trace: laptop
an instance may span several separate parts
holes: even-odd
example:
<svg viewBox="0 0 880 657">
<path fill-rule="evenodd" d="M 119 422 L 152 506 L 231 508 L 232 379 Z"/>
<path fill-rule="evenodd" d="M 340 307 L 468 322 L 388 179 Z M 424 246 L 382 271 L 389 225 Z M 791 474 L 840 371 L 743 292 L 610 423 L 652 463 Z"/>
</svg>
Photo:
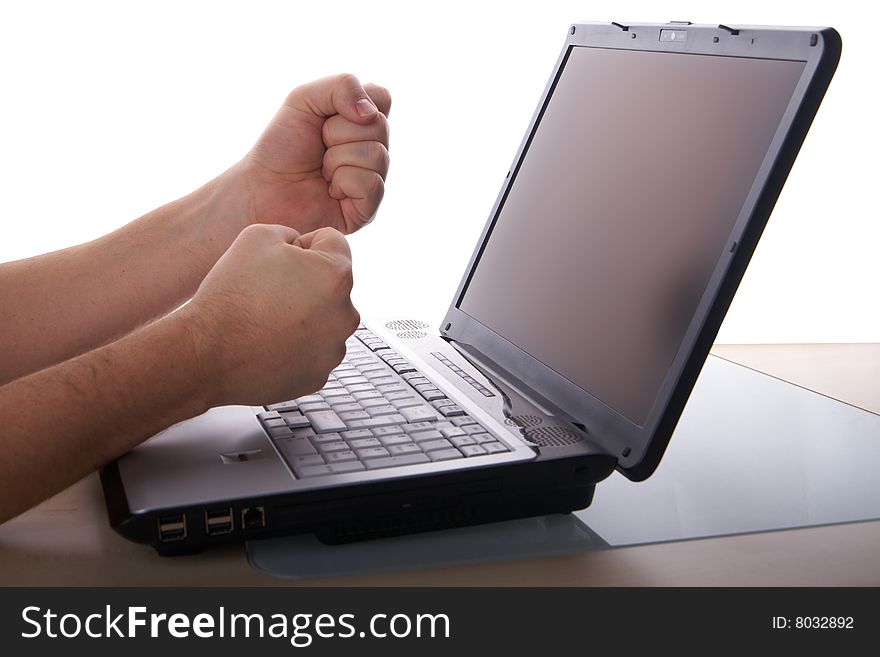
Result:
<svg viewBox="0 0 880 657">
<path fill-rule="evenodd" d="M 264 407 L 222 406 L 163 431 L 101 470 L 110 524 L 125 537 L 154 546 L 161 554 L 182 554 L 225 542 L 308 532 L 332 543 L 577 510 L 590 505 L 596 484 L 616 470 L 634 482 L 647 478 L 657 467 L 737 287 L 837 65 L 842 41 L 832 28 L 765 28 L 676 22 L 667 24 L 574 24 L 438 332 L 408 316 L 388 322 L 364 322 L 348 340 L 346 357 L 315 394 Z"/>
</svg>

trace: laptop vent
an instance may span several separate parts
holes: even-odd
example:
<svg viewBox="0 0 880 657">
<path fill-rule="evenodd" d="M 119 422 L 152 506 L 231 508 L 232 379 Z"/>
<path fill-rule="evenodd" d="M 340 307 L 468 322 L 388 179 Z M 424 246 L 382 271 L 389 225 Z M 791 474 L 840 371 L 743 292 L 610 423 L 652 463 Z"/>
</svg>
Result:
<svg viewBox="0 0 880 657">
<path fill-rule="evenodd" d="M 516 426 L 524 428 L 529 428 L 536 427 L 542 424 L 543 420 L 539 416 L 533 415 L 519 415 L 510 417 L 505 420 L 505 423 L 510 426 Z"/>
<path fill-rule="evenodd" d="M 574 431 L 562 426 L 545 426 L 526 430 L 526 437 L 533 442 L 543 447 L 562 446 L 576 443 L 582 440 L 582 436 Z"/>
<path fill-rule="evenodd" d="M 409 331 L 403 331 L 396 334 L 398 338 L 406 340 L 417 340 L 426 337 L 427 333 L 423 331 L 418 331 L 413 330 Z"/>
<path fill-rule="evenodd" d="M 419 331 L 417 330 L 428 328 L 428 323 L 417 320 L 404 319 L 406 320 L 396 320 L 388 322 L 385 327 L 393 331 Z"/>
</svg>

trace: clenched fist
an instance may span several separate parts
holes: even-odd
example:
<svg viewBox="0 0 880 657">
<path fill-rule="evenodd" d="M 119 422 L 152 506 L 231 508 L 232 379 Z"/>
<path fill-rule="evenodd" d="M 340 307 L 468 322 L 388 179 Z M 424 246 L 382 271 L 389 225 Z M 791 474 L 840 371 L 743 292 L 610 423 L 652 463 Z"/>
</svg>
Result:
<svg viewBox="0 0 880 657">
<path fill-rule="evenodd" d="M 244 404 L 261 405 L 294 398 L 321 388 L 333 368 L 341 362 L 345 352 L 345 341 L 357 328 L 359 316 L 350 299 L 352 284 L 351 254 L 345 239 L 336 229 L 325 228 L 302 235 L 289 227 L 257 224 L 245 229 L 207 275 L 190 302 L 176 313 L 185 324 L 195 343 L 203 379 L 211 392 L 210 405 Z"/>
<path fill-rule="evenodd" d="M 241 193 L 245 194 L 247 202 L 241 209 L 253 222 L 282 224 L 307 232 L 323 227 L 332 227 L 348 235 L 372 221 L 384 195 L 384 183 L 389 167 L 389 131 L 387 117 L 392 103 L 387 89 L 372 84 L 362 85 L 354 75 L 345 74 L 326 78 L 300 86 L 292 91 L 256 144 L 240 163 L 230 171 L 242 178 Z"/>
</svg>

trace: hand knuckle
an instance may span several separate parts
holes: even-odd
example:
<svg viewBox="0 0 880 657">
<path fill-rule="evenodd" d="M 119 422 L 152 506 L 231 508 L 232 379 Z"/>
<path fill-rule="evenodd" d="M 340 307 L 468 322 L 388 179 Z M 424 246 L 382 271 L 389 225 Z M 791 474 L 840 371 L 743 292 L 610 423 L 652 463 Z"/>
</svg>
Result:
<svg viewBox="0 0 880 657">
<path fill-rule="evenodd" d="M 378 119 L 375 124 L 377 127 L 379 140 L 381 141 L 387 146 L 389 141 L 390 133 L 390 126 L 387 117 L 383 114 L 380 113 Z"/>
<path fill-rule="evenodd" d="M 383 164 L 388 156 L 387 148 L 380 141 L 371 141 L 367 143 L 368 157 L 370 161 L 380 164 Z"/>
<path fill-rule="evenodd" d="M 384 195 L 384 181 L 381 175 L 374 171 L 369 184 L 369 191 L 370 195 L 374 196 L 381 201 Z"/>
<path fill-rule="evenodd" d="M 341 294 L 347 297 L 350 293 L 353 287 L 354 280 L 353 275 L 353 270 L 350 264 L 346 263 L 342 263 L 337 269 L 336 274 L 336 280 L 337 288 Z"/>
<path fill-rule="evenodd" d="M 353 74 L 349 72 L 337 74 L 337 82 L 342 85 L 346 87 L 357 87 L 361 86 L 359 79 Z"/>
<path fill-rule="evenodd" d="M 244 228 L 239 235 L 239 239 L 250 241 L 259 238 L 264 235 L 269 227 L 264 224 L 251 224 Z"/>
</svg>

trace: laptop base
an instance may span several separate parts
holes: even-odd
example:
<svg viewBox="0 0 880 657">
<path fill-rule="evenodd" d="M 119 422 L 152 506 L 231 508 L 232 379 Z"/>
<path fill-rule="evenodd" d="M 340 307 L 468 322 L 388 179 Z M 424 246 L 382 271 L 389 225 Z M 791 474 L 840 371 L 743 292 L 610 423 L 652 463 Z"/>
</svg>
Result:
<svg viewBox="0 0 880 657">
<path fill-rule="evenodd" d="M 337 544 L 542 515 L 567 513 L 587 507 L 591 503 L 596 482 L 608 476 L 614 468 L 615 460 L 605 455 L 592 454 L 575 457 L 539 459 L 531 462 L 410 479 L 392 480 L 370 485 L 343 487 L 235 501 L 229 508 L 238 528 L 238 519 L 255 518 L 254 524 L 226 534 L 212 534 L 203 507 L 163 511 L 163 517 L 179 521 L 180 539 L 164 540 L 156 532 L 155 514 L 130 514 L 127 509 L 108 508 L 112 528 L 133 541 L 151 544 L 163 557 L 196 553 L 211 545 L 278 536 L 312 533 L 324 544 Z M 115 466 L 110 465 L 101 474 L 106 497 L 118 500 L 123 493 Z"/>
</svg>

